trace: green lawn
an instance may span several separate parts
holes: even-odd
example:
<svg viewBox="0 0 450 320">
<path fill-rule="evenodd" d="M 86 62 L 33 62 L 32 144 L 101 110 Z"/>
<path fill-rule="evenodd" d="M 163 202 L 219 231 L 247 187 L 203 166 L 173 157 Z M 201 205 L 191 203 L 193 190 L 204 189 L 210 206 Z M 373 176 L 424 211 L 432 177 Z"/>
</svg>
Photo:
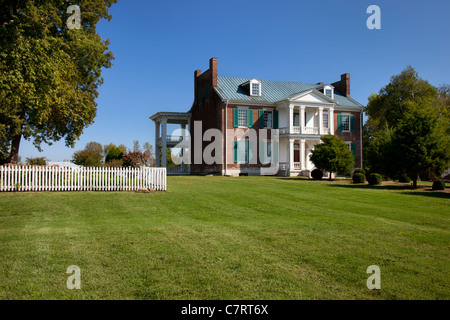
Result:
<svg viewBox="0 0 450 320">
<path fill-rule="evenodd" d="M 293 178 L 269 177 L 168 177 L 168 191 L 147 194 L 130 192 L 78 192 L 0 193 L 0 299 L 450 299 L 450 219 L 450 194 L 428 191 L 414 191 L 391 186 L 370 187 L 341 182 L 315 181 Z M 75 264 L 81 268 L 81 290 L 68 290 L 66 268 Z M 377 264 L 381 270 L 381 290 L 368 290 L 366 268 Z"/>
</svg>

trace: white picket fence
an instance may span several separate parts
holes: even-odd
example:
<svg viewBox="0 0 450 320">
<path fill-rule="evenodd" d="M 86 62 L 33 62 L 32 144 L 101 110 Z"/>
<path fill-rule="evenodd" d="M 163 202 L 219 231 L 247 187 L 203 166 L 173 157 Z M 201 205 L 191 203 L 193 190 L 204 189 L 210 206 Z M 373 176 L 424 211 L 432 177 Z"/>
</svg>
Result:
<svg viewBox="0 0 450 320">
<path fill-rule="evenodd" d="M 39 166 L 0 166 L 0 191 L 105 191 L 129 191 L 147 189 L 160 190 L 165 191 L 167 187 L 166 168 L 156 168 L 144 167 L 140 168 L 84 167 L 77 168 L 67 167 Z"/>
</svg>

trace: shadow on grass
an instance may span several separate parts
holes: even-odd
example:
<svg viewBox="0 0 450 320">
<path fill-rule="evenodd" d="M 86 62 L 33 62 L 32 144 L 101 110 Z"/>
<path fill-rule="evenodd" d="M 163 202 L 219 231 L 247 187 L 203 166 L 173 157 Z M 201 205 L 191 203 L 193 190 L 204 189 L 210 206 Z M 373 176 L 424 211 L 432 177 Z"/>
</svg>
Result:
<svg viewBox="0 0 450 320">
<path fill-rule="evenodd" d="M 367 184 L 360 184 L 351 183 L 347 184 L 330 184 L 329 187 L 345 188 L 356 189 L 360 189 L 391 190 L 400 191 L 404 190 L 405 191 L 400 193 L 410 195 L 417 195 L 433 197 L 438 198 L 450 199 L 450 193 L 441 192 L 432 190 L 431 187 L 425 186 L 428 189 L 422 190 L 424 189 L 420 190 L 421 186 L 417 187 L 420 189 L 412 189 L 411 185 L 407 184 L 403 184 L 393 185 L 389 184 L 383 185 L 375 185 L 375 186 Z"/>
</svg>

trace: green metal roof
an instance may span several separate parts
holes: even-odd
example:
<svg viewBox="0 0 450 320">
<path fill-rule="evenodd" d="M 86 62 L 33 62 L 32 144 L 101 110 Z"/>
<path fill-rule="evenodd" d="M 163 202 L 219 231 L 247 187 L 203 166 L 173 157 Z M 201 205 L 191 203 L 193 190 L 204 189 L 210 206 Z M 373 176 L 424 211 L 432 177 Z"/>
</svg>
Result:
<svg viewBox="0 0 450 320">
<path fill-rule="evenodd" d="M 230 100 L 274 103 L 275 102 L 287 99 L 292 96 L 313 89 L 319 90 L 323 88 L 324 85 L 304 83 L 292 82 L 275 81 L 261 80 L 261 96 L 250 96 L 249 93 L 240 85 L 252 79 L 246 78 L 227 77 L 219 76 L 217 78 L 217 87 L 214 87 L 216 91 L 223 100 Z M 346 97 L 336 89 L 334 91 L 334 100 L 337 105 L 353 107 L 362 107 L 362 105 L 350 98 Z"/>
</svg>

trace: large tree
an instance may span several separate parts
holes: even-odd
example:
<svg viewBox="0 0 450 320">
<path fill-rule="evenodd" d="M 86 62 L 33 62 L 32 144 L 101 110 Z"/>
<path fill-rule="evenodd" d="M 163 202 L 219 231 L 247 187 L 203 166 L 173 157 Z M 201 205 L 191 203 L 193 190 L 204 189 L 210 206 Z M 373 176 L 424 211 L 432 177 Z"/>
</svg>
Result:
<svg viewBox="0 0 450 320">
<path fill-rule="evenodd" d="M 426 108 L 422 109 L 416 108 L 407 113 L 401 121 L 388 142 L 382 147 L 381 158 L 381 162 L 385 173 L 394 176 L 403 173 L 409 176 L 413 181 L 413 187 L 416 188 L 419 174 L 422 170 L 431 170 L 439 175 L 447 165 L 450 156 L 449 142 L 445 124 L 437 114 L 428 112 Z"/>
<path fill-rule="evenodd" d="M 349 149 L 348 145 L 344 143 L 342 139 L 335 135 L 329 135 L 322 136 L 321 140 L 324 142 L 315 146 L 311 153 L 310 159 L 318 169 L 330 172 L 329 179 L 331 181 L 332 173 L 335 172 L 345 175 L 349 174 L 353 170 L 354 164 L 353 154 Z"/>
<path fill-rule="evenodd" d="M 446 155 L 439 151 L 446 147 L 448 140 L 445 136 L 445 130 L 449 134 L 449 121 L 450 117 L 449 106 L 449 85 L 442 85 L 438 88 L 434 87 L 427 81 L 421 78 L 413 68 L 409 66 L 399 74 L 392 77 L 389 83 L 376 94 L 371 95 L 365 111 L 369 118 L 364 126 L 364 149 L 365 165 L 373 172 L 378 172 L 394 178 L 406 173 L 412 180 L 417 180 L 417 168 L 420 167 L 420 171 L 434 170 L 439 172 L 441 162 L 445 160 Z M 415 127 L 408 125 L 412 123 L 418 123 L 416 119 L 421 119 L 425 122 Z M 420 164 L 413 166 L 409 164 L 409 160 L 419 161 L 420 157 Z M 440 145 L 428 145 L 434 138 Z M 434 150 L 422 150 L 426 145 Z M 420 140 L 415 140 L 418 135 L 422 135 Z M 405 153 L 399 154 L 400 148 Z M 397 148 L 397 144 L 403 147 Z M 429 118 L 423 117 L 428 114 Z M 395 157 L 400 157 L 397 161 Z"/>
<path fill-rule="evenodd" d="M 42 142 L 49 144 L 64 138 L 66 145 L 72 147 L 82 133 L 84 128 L 93 123 L 96 113 L 96 99 L 98 95 L 98 87 L 104 82 L 101 76 L 102 68 L 110 68 L 113 56 L 108 48 L 109 42 L 101 38 L 96 31 L 96 25 L 103 18 L 111 20 L 108 10 L 117 0 L 85 0 L 77 2 L 81 9 L 81 29 L 68 29 L 66 22 L 72 13 L 67 13 L 67 8 L 74 3 L 60 0 L 11 0 L 2 2 L 0 9 L 0 153 L 9 152 L 9 160 L 13 163 L 17 162 L 21 137 L 31 140 L 40 151 Z"/>
</svg>

